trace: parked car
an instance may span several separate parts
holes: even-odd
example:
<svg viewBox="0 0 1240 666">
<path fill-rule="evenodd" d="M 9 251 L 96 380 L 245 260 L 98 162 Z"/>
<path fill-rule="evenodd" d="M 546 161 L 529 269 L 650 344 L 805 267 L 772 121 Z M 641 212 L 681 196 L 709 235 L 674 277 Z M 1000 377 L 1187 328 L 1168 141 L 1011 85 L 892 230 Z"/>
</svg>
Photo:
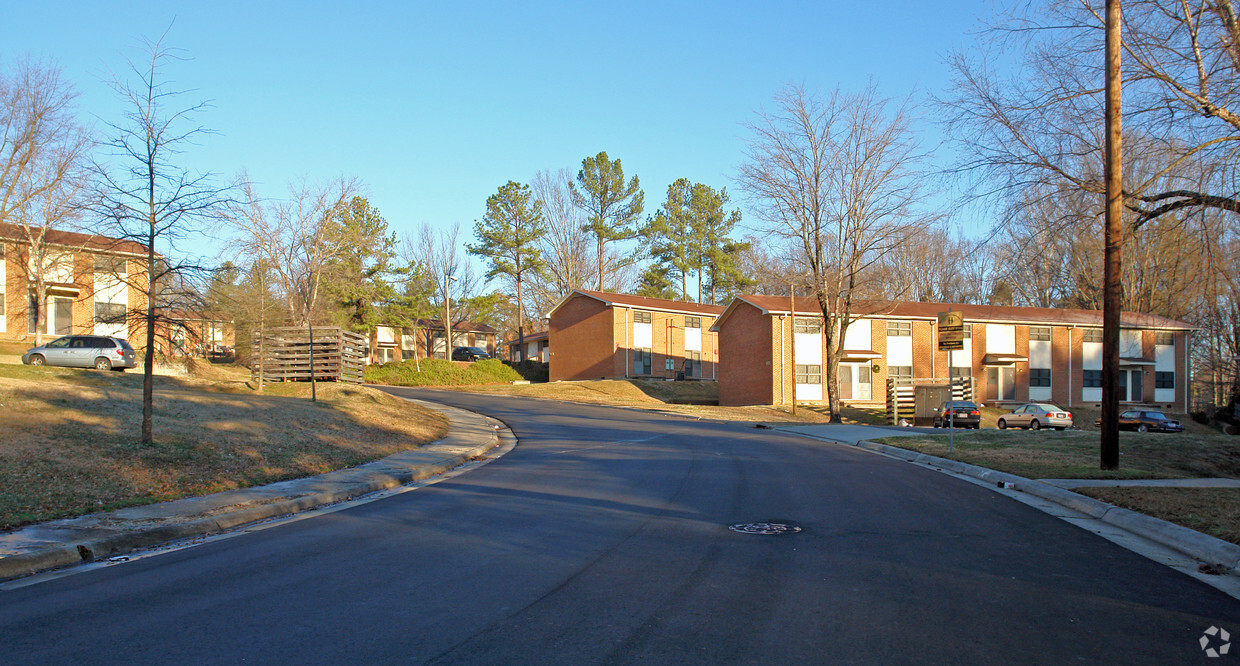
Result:
<svg viewBox="0 0 1240 666">
<path fill-rule="evenodd" d="M 1118 425 L 1120 430 L 1134 430 L 1138 432 L 1154 431 L 1159 432 L 1182 432 L 1184 428 L 1180 421 L 1168 418 L 1162 412 L 1141 410 L 1129 410 L 1121 413 L 1118 418 Z M 1101 427 L 1101 417 L 1095 420 L 1095 426 Z"/>
<path fill-rule="evenodd" d="M 81 335 L 70 335 L 55 339 L 44 345 L 30 349 L 23 354 L 22 363 L 37 366 L 93 367 L 100 370 L 122 370 L 137 366 L 135 351 L 125 339 L 107 336 Z"/>
<path fill-rule="evenodd" d="M 969 401 L 947 401 L 937 408 L 933 424 L 935 428 L 944 427 L 959 427 L 976 429 L 980 428 L 981 415 L 977 405 Z"/>
<path fill-rule="evenodd" d="M 489 359 L 491 358 L 487 351 L 479 347 L 455 347 L 452 353 L 452 360 L 457 361 L 473 361 Z"/>
<path fill-rule="evenodd" d="M 996 423 L 1001 430 L 1010 427 L 1021 427 L 1036 430 L 1046 427 L 1056 429 L 1072 428 L 1073 424 L 1073 418 L 1071 413 L 1053 404 L 1041 403 L 1029 403 L 1021 406 L 1012 411 L 999 417 Z"/>
</svg>

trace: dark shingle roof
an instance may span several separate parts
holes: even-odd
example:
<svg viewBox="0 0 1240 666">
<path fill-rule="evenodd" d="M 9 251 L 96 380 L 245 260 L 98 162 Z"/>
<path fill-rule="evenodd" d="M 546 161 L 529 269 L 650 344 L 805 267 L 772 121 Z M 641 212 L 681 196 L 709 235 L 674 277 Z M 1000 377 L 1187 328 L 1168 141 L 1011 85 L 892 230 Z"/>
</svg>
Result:
<svg viewBox="0 0 1240 666">
<path fill-rule="evenodd" d="M 105 252 L 121 253 L 135 255 L 146 255 L 147 250 L 146 246 L 130 240 L 117 239 L 104 236 L 52 229 L 48 229 L 43 237 L 43 242 L 53 245 Z M 4 223 L 0 223 L 0 239 L 24 243 L 29 242 L 25 229 L 19 225 Z M 42 230 L 34 226 L 30 231 L 37 236 Z"/>
<path fill-rule="evenodd" d="M 1103 312 L 1099 310 L 960 304 L 889 301 L 854 301 L 852 314 L 872 318 L 895 319 L 937 319 L 938 314 L 950 310 L 962 313 L 966 321 L 977 323 L 1006 323 L 1089 326 L 1102 326 Z M 1120 326 L 1132 328 L 1182 330 L 1196 330 L 1191 324 L 1148 313 L 1122 312 Z M 790 311 L 789 296 L 743 295 L 736 298 L 740 301 L 747 302 L 767 313 L 786 314 Z M 817 298 L 799 295 L 795 302 L 796 314 L 821 315 Z"/>
<path fill-rule="evenodd" d="M 718 316 L 725 310 L 725 306 L 671 300 L 624 294 L 577 289 L 572 293 L 581 294 L 601 301 L 608 305 L 699 315 Z M 574 294 L 570 294 L 562 303 L 567 301 Z"/>
</svg>

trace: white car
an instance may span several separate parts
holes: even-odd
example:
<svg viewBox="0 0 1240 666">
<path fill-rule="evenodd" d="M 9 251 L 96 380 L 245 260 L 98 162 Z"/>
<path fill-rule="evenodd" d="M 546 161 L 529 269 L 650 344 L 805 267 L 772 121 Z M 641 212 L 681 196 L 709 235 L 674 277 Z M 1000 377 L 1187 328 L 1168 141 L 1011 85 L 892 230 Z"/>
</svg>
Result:
<svg viewBox="0 0 1240 666">
<path fill-rule="evenodd" d="M 1063 429 L 1073 427 L 1073 419 L 1072 414 L 1055 405 L 1046 403 L 1027 403 L 1010 412 L 999 417 L 997 423 L 999 429 L 1005 429 L 1009 427 L 1020 427 L 1035 430 L 1043 428 Z"/>
</svg>

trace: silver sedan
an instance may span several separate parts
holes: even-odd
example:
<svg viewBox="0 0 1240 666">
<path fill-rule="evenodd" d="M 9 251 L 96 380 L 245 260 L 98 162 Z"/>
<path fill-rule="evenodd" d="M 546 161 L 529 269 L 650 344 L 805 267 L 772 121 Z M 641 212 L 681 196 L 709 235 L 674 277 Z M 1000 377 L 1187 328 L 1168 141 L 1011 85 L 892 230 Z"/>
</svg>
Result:
<svg viewBox="0 0 1240 666">
<path fill-rule="evenodd" d="M 1012 411 L 999 417 L 997 421 L 998 428 L 1003 429 L 1010 427 L 1021 427 L 1036 430 L 1046 427 L 1057 429 L 1071 428 L 1073 424 L 1072 414 L 1052 404 L 1042 403 L 1029 403 L 1021 406 Z"/>
</svg>

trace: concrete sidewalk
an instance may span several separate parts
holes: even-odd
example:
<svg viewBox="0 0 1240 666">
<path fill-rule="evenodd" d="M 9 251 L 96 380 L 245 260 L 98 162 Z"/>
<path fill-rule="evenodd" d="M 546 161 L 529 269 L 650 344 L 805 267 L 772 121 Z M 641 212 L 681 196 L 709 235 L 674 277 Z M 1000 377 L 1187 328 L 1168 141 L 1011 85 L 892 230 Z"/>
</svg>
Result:
<svg viewBox="0 0 1240 666">
<path fill-rule="evenodd" d="M 449 421 L 448 435 L 440 441 L 353 468 L 262 486 L 43 523 L 0 535 L 0 580 L 107 558 L 179 539 L 214 534 L 249 523 L 294 514 L 433 477 L 484 455 L 505 441 L 512 441 L 507 429 L 497 421 L 469 411 L 418 400 L 410 401 L 443 414 Z"/>
<path fill-rule="evenodd" d="M 1229 479 L 1195 479 L 1140 481 L 1034 480 L 965 463 L 937 457 L 870 441 L 863 437 L 885 437 L 914 434 L 917 429 L 887 427 L 836 425 L 798 425 L 785 427 L 781 424 L 771 422 L 768 427 L 821 440 L 847 444 L 933 469 L 962 475 L 1004 491 L 1017 491 L 1042 499 L 1183 554 L 1212 569 L 1233 576 L 1240 576 L 1240 546 L 1157 518 L 1112 505 L 1071 491 L 1069 487 L 1136 485 L 1174 487 L 1240 487 L 1240 481 Z"/>
</svg>

